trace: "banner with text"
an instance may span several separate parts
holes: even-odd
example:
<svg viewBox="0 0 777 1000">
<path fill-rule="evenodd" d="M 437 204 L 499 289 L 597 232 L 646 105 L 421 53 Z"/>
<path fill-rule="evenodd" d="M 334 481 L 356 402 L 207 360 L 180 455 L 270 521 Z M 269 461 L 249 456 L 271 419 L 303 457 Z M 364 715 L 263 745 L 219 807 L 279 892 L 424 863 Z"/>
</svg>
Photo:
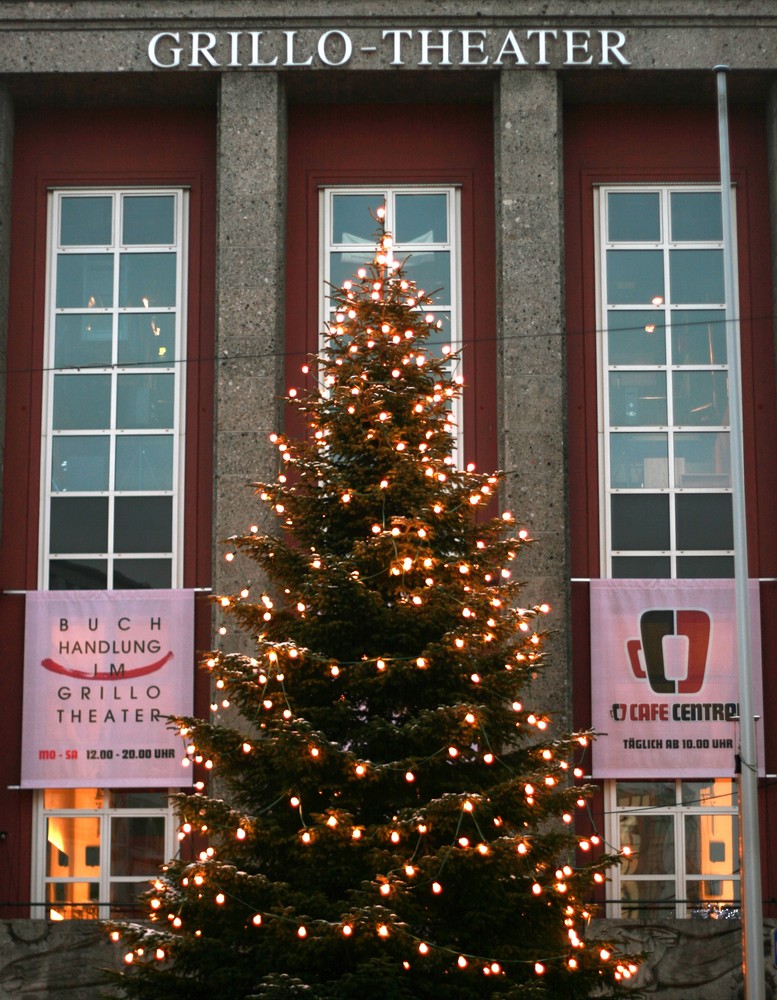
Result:
<svg viewBox="0 0 777 1000">
<path fill-rule="evenodd" d="M 23 788 L 114 787 L 164 787 L 190 784 L 190 771 L 182 768 L 180 736 L 166 727 L 165 715 L 192 714 L 194 661 L 194 593 L 188 590 L 131 591 L 41 591 L 28 593 L 26 601 L 22 767 L 21 784 Z"/>
<path fill-rule="evenodd" d="M 733 580 L 642 580 L 604 579 L 591 581 L 591 642 L 592 726 L 599 734 L 591 753 L 594 778 L 688 778 L 733 776 L 738 745 L 738 676 L 736 652 L 736 604 Z M 762 716 L 762 698 L 759 595 L 757 581 L 750 581 L 752 672 L 754 714 Z M 764 773 L 763 724 L 758 726 L 759 773 Z"/>
</svg>

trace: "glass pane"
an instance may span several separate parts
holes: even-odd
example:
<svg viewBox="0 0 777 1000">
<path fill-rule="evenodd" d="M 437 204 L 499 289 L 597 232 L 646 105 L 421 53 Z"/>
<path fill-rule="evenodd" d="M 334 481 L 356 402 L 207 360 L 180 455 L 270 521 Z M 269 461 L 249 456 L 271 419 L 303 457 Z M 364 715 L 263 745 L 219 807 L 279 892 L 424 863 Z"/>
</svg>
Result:
<svg viewBox="0 0 777 1000">
<path fill-rule="evenodd" d="M 157 314 L 152 313 L 124 314 L 119 317 L 118 364 L 160 364 L 172 366 L 176 359 L 175 348 L 175 329 L 176 315 L 171 313 Z"/>
<path fill-rule="evenodd" d="M 732 498 L 731 494 L 713 494 L 679 494 L 676 498 L 677 548 L 681 550 L 733 550 L 733 533 Z"/>
<path fill-rule="evenodd" d="M 612 558 L 612 578 L 629 579 L 664 579 L 671 577 L 671 561 L 669 557 L 659 556 L 617 556 Z"/>
<path fill-rule="evenodd" d="M 648 880 L 640 881 L 623 879 L 621 883 L 621 914 L 623 919 L 632 920 L 645 920 L 668 919 L 675 917 L 675 889 L 673 880 Z"/>
<path fill-rule="evenodd" d="M 153 874 L 165 860 L 165 817 L 135 817 L 111 817 L 111 857 L 110 872 L 111 876 L 147 876 Z"/>
<path fill-rule="evenodd" d="M 61 200 L 60 246 L 110 246 L 112 242 L 112 214 L 113 202 L 111 196 L 86 196 L 82 197 L 65 196 Z"/>
<path fill-rule="evenodd" d="M 673 373 L 674 405 L 674 424 L 679 425 L 727 425 L 729 420 L 728 401 L 728 374 L 724 371 L 677 371 Z"/>
<path fill-rule="evenodd" d="M 706 919 L 720 915 L 734 919 L 740 919 L 741 913 L 739 908 L 740 896 L 740 883 L 738 879 L 694 879 L 687 882 L 688 913 L 691 918 Z"/>
<path fill-rule="evenodd" d="M 608 242 L 661 242 L 660 204 L 660 196 L 658 192 L 610 192 L 607 197 Z"/>
<path fill-rule="evenodd" d="M 405 195 L 397 195 L 395 200 L 396 214 L 396 230 L 394 234 L 397 243 L 444 243 L 448 241 L 447 213 L 447 196 L 443 194 L 409 194 Z"/>
<path fill-rule="evenodd" d="M 57 256 L 56 308 L 108 308 L 113 306 L 113 254 L 61 254 Z"/>
<path fill-rule="evenodd" d="M 336 286 L 341 286 L 346 279 L 356 279 L 357 272 L 360 268 L 368 266 L 374 256 L 370 250 L 366 249 L 362 252 L 334 252 L 330 254 L 330 282 Z"/>
<path fill-rule="evenodd" d="M 94 788 L 69 788 L 65 789 L 45 789 L 43 793 L 45 810 L 84 809 L 91 809 L 102 808 L 103 802 L 103 790 Z"/>
<path fill-rule="evenodd" d="M 108 551 L 108 499 L 103 497 L 78 497 L 56 496 L 51 498 L 50 519 L 50 553 L 103 553 Z"/>
<path fill-rule="evenodd" d="M 172 490 L 173 454 L 173 437 L 169 435 L 118 436 L 116 443 L 116 464 L 115 489 L 119 491 L 133 491 Z"/>
<path fill-rule="evenodd" d="M 106 436 L 61 436 L 53 439 L 52 452 L 51 488 L 53 492 L 84 491 L 104 491 L 108 489 L 110 439 Z"/>
<path fill-rule="evenodd" d="M 433 314 L 435 318 L 435 322 L 430 328 L 430 334 L 426 342 L 426 345 L 432 354 L 438 357 L 442 357 L 442 352 L 441 348 L 446 345 L 450 347 L 451 343 L 450 312 L 439 312 L 435 311 Z M 438 321 L 442 321 L 442 326 L 438 328 L 436 325 Z"/>
<path fill-rule="evenodd" d="M 114 562 L 114 588 L 119 589 L 169 589 L 172 585 L 172 564 L 170 559 L 121 559 Z"/>
<path fill-rule="evenodd" d="M 58 430 L 81 429 L 107 429 L 110 425 L 111 377 L 106 374 L 94 375 L 55 375 L 54 380 L 53 413 L 53 429 Z"/>
<path fill-rule="evenodd" d="M 680 488 L 726 488 L 731 486 L 730 465 L 730 436 L 728 432 L 713 432 L 681 433 L 675 434 L 675 485 Z"/>
<path fill-rule="evenodd" d="M 85 882 L 63 883 L 52 882 L 46 884 L 46 899 L 48 906 L 47 916 L 52 920 L 71 919 L 82 919 L 95 920 L 99 915 L 99 882 Z"/>
<path fill-rule="evenodd" d="M 173 245 L 175 241 L 174 197 L 169 195 L 130 195 L 123 198 L 123 245 Z"/>
<path fill-rule="evenodd" d="M 661 304 L 657 300 L 664 301 L 663 253 L 659 250 L 609 250 L 607 254 L 607 304 Z"/>
<path fill-rule="evenodd" d="M 120 916 L 124 917 L 133 916 L 141 917 L 147 914 L 147 906 L 140 901 L 140 897 L 148 890 L 148 879 L 136 881 L 126 882 L 111 882 L 110 889 L 111 916 Z"/>
<path fill-rule="evenodd" d="M 49 590 L 82 590 L 87 589 L 102 590 L 107 589 L 107 560 L 91 559 L 74 560 L 52 559 L 49 563 Z"/>
<path fill-rule="evenodd" d="M 674 816 L 665 814 L 638 813 L 619 816 L 620 843 L 622 848 L 627 846 L 631 848 L 632 853 L 625 857 L 621 869 L 623 876 L 629 876 L 651 874 L 673 874 L 675 869 L 674 840 Z"/>
<path fill-rule="evenodd" d="M 376 210 L 384 205 L 385 200 L 383 192 L 333 195 L 332 204 L 332 243 L 339 244 L 363 243 L 375 246 L 378 236 L 379 226 L 375 217 Z"/>
<path fill-rule="evenodd" d="M 616 488 L 655 488 L 668 487 L 668 438 L 667 434 L 611 433 L 610 438 L 610 455 L 611 487 Z"/>
<path fill-rule="evenodd" d="M 644 807 L 648 808 L 674 806 L 676 802 L 675 781 L 620 781 L 616 781 L 616 803 L 618 807 L 634 809 L 638 807 Z"/>
<path fill-rule="evenodd" d="M 608 335 L 608 364 L 613 365 L 659 365 L 666 363 L 666 348 L 664 318 L 664 311 L 632 310 L 611 310 L 607 312 Z"/>
<path fill-rule="evenodd" d="M 683 806 L 702 806 L 706 808 L 727 808 L 736 807 L 738 798 L 736 784 L 730 779 L 717 778 L 705 780 L 682 780 L 681 785 L 681 795 Z"/>
<path fill-rule="evenodd" d="M 722 221 L 721 196 L 719 192 L 671 192 L 670 197 L 671 225 L 671 241 L 722 241 Z"/>
<path fill-rule="evenodd" d="M 172 497 L 117 497 L 115 503 L 114 548 L 115 552 L 170 552 L 172 548 Z"/>
<path fill-rule="evenodd" d="M 666 374 L 663 372 L 611 372 L 609 377 L 610 426 L 626 426 L 631 425 L 646 426 L 667 425 Z"/>
<path fill-rule="evenodd" d="M 128 253 L 120 256 L 119 307 L 174 307 L 176 303 L 176 255 L 172 253 Z"/>
<path fill-rule="evenodd" d="M 77 367 L 110 365 L 112 358 L 112 316 L 103 314 L 69 314 L 56 316 L 55 337 L 55 367 Z"/>
<path fill-rule="evenodd" d="M 669 521 L 669 497 L 665 495 L 647 494 L 621 494 L 611 496 L 612 528 L 612 550 L 668 550 L 670 546 Z"/>
<path fill-rule="evenodd" d="M 672 310 L 671 315 L 672 339 L 672 363 L 677 364 L 725 364 L 727 360 L 725 314 L 724 310 Z"/>
<path fill-rule="evenodd" d="M 687 874 L 722 875 L 738 872 L 738 824 L 736 815 L 709 814 L 685 816 L 685 865 Z"/>
<path fill-rule="evenodd" d="M 169 797 L 166 792 L 156 792 L 144 790 L 137 790 L 120 789 L 110 791 L 110 806 L 115 809 L 163 809 L 168 805 Z"/>
<path fill-rule="evenodd" d="M 96 816 L 50 816 L 47 821 L 46 877 L 70 877 L 89 876 L 100 877 L 100 819 Z"/>
<path fill-rule="evenodd" d="M 435 305 L 443 305 L 450 304 L 451 298 L 450 267 L 450 253 L 446 251 L 414 252 L 406 260 L 406 273 L 409 279 L 416 282 L 417 286 L 428 294 L 434 293 L 433 297 Z"/>
<path fill-rule="evenodd" d="M 677 577 L 684 579 L 725 579 L 734 577 L 734 556 L 680 556 L 677 560 Z"/>
<path fill-rule="evenodd" d="M 131 374 L 118 376 L 117 397 L 117 427 L 121 429 L 148 428 L 172 429 L 174 425 L 174 376 L 170 374 Z"/>
<path fill-rule="evenodd" d="M 671 250 L 669 254 L 670 260 L 670 272 L 671 302 L 676 304 L 691 303 L 721 303 L 725 302 L 722 250 Z"/>
</svg>

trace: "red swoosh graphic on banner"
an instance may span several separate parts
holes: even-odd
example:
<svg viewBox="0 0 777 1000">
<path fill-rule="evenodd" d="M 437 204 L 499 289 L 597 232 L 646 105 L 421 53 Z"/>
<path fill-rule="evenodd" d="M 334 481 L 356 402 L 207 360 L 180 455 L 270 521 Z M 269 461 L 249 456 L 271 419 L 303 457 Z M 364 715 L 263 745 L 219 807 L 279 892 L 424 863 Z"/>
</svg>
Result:
<svg viewBox="0 0 777 1000">
<path fill-rule="evenodd" d="M 172 657 L 174 653 L 170 651 L 161 658 L 145 666 L 129 670 L 122 673 L 100 672 L 89 673 L 64 666 L 51 658 L 47 658 L 41 661 L 41 665 L 46 669 L 54 673 L 78 679 L 111 681 L 126 680 L 148 675 L 162 668 Z"/>
</svg>

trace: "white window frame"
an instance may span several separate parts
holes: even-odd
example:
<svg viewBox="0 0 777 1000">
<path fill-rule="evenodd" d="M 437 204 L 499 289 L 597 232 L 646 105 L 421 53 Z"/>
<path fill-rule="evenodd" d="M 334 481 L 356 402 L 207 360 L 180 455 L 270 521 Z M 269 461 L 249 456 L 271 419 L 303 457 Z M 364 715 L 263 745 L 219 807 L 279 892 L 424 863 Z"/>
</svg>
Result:
<svg viewBox="0 0 777 1000">
<path fill-rule="evenodd" d="M 611 578 L 613 556 L 620 554 L 611 548 L 611 496 L 628 493 L 669 495 L 670 545 L 668 549 L 639 552 L 630 550 L 625 555 L 663 556 L 669 559 L 671 569 L 668 578 L 677 577 L 677 558 L 684 556 L 721 556 L 733 558 L 733 549 L 683 551 L 676 547 L 676 505 L 673 499 L 680 494 L 731 494 L 731 487 L 708 487 L 696 489 L 675 486 L 675 467 L 671 445 L 669 453 L 669 486 L 652 489 L 631 490 L 610 487 L 609 372 L 615 370 L 628 371 L 631 366 L 608 365 L 607 347 L 608 325 L 606 254 L 608 249 L 660 249 L 664 256 L 664 289 L 669 287 L 669 251 L 674 248 L 691 249 L 723 249 L 722 241 L 678 242 L 670 240 L 670 197 L 673 192 L 720 192 L 720 185 L 688 183 L 614 183 L 599 185 L 594 189 L 596 282 L 598 424 L 600 484 L 600 570 L 602 577 Z M 607 243 L 607 194 L 612 193 L 659 193 L 661 200 L 662 239 L 658 242 Z M 725 309 L 725 303 L 705 304 L 684 303 L 674 305 L 667 301 L 657 306 L 646 304 L 621 306 L 625 310 L 654 311 L 664 322 L 667 340 L 666 361 L 664 365 L 635 365 L 633 371 L 666 371 L 668 399 L 672 392 L 672 374 L 681 371 L 718 371 L 728 373 L 729 364 L 693 365 L 673 365 L 669 337 L 671 311 L 692 308 Z M 670 424 L 659 429 L 671 438 L 677 433 L 699 431 L 699 427 Z M 730 432 L 729 424 L 717 426 L 705 425 L 704 430 Z M 645 426 L 646 433 L 656 432 L 657 426 Z M 736 274 L 736 249 L 734 245 L 734 266 Z M 738 299 L 733 306 L 738 310 Z"/>
<path fill-rule="evenodd" d="M 125 556 L 113 553 L 113 499 L 123 496 L 138 496 L 137 492 L 122 492 L 114 489 L 115 449 L 110 447 L 109 489 L 104 492 L 68 493 L 69 496 L 104 496 L 109 498 L 108 553 L 65 553 L 72 558 L 105 558 L 108 565 L 108 590 L 112 589 L 114 566 L 123 559 L 171 558 L 171 589 L 180 588 L 183 582 L 183 502 L 185 422 L 187 298 L 188 190 L 179 186 L 162 187 L 124 186 L 120 187 L 87 187 L 50 189 L 48 203 L 46 294 L 41 465 L 41 492 L 38 581 L 40 589 L 48 589 L 49 560 L 59 554 L 49 554 L 49 538 L 51 499 L 57 495 L 51 488 L 51 465 L 54 438 L 69 432 L 53 431 L 54 376 L 73 369 L 55 369 L 55 324 L 58 315 L 85 313 L 85 308 L 57 308 L 55 304 L 57 262 L 59 255 L 85 253 L 85 247 L 61 247 L 59 241 L 60 204 L 63 197 L 113 196 L 113 242 L 111 246 L 86 247 L 86 252 L 111 254 L 114 258 L 112 308 L 94 308 L 94 313 L 112 317 L 112 363 L 103 367 L 90 367 L 90 372 L 109 375 L 114 381 L 124 372 L 135 371 L 174 375 L 174 428 L 156 429 L 159 434 L 173 433 L 173 489 L 165 491 L 142 491 L 141 496 L 172 496 L 172 550 L 168 552 L 134 552 Z M 118 292 L 119 273 L 118 258 L 121 253 L 145 253 L 150 252 L 177 253 L 176 305 L 172 307 L 153 307 L 149 313 L 176 315 L 174 360 L 168 365 L 119 365 L 117 356 L 119 316 L 144 312 L 136 307 L 120 307 Z M 122 201 L 124 196 L 134 194 L 173 196 L 175 200 L 175 244 L 171 246 L 133 244 L 126 246 L 120 242 Z M 126 432 L 115 428 L 115 403 L 106 435 L 114 439 Z M 154 435 L 155 429 L 144 429 L 143 434 Z"/>
<path fill-rule="evenodd" d="M 33 903 L 31 914 L 32 919 L 64 920 L 75 919 L 106 919 L 111 916 L 110 891 L 113 884 L 121 883 L 144 884 L 143 876 L 112 876 L 110 871 L 112 818 L 161 818 L 165 819 L 164 861 L 177 854 L 174 808 L 170 799 L 164 807 L 121 808 L 112 806 L 110 790 L 95 789 L 102 799 L 102 804 L 88 809 L 45 808 L 45 792 L 41 790 L 34 793 L 34 820 L 32 844 L 32 865 Z M 46 873 L 47 843 L 47 822 L 50 817 L 97 819 L 99 826 L 99 876 L 48 877 Z M 98 902 L 65 906 L 58 910 L 55 902 L 46 902 L 48 886 L 52 884 L 79 884 L 90 882 L 99 884 Z M 152 881 L 156 872 L 148 872 L 148 882 Z M 154 789 L 155 793 L 164 794 L 163 790 Z"/>
<path fill-rule="evenodd" d="M 729 880 L 739 887 L 741 874 L 733 869 L 738 863 L 739 844 L 735 842 L 729 845 L 732 853 L 730 870 L 698 875 L 686 873 L 685 819 L 690 816 L 715 817 L 737 817 L 738 811 L 735 797 L 732 805 L 682 804 L 682 779 L 675 779 L 675 805 L 634 807 L 617 805 L 617 780 L 605 781 L 606 842 L 620 851 L 620 817 L 624 815 L 647 814 L 672 817 L 674 849 L 674 873 L 637 875 L 627 873 L 628 861 L 622 866 L 613 866 L 606 907 L 607 917 L 614 919 L 629 919 L 629 905 L 622 902 L 623 883 L 628 881 L 665 882 L 674 884 L 675 903 L 668 902 L 665 906 L 656 905 L 654 919 L 661 919 L 671 915 L 679 919 L 700 918 L 728 910 L 731 916 L 738 915 L 739 902 L 733 903 L 722 895 L 717 902 L 711 893 L 707 909 L 688 903 L 688 884 Z M 731 780 L 732 795 L 736 796 L 738 787 L 736 780 Z"/>
<path fill-rule="evenodd" d="M 450 346 L 453 353 L 458 355 L 463 345 L 461 295 L 461 229 L 460 186 L 455 184 L 437 184 L 410 183 L 398 184 L 329 185 L 320 189 L 320 215 L 319 286 L 321 290 L 319 302 L 319 350 L 325 346 L 326 328 L 333 312 L 327 290 L 330 286 L 330 254 L 338 252 L 355 252 L 363 248 L 366 262 L 372 259 L 372 247 L 368 244 L 336 244 L 328 239 L 332 229 L 333 195 L 360 195 L 371 194 L 382 195 L 386 210 L 385 227 L 395 238 L 395 199 L 396 195 L 444 194 L 447 198 L 447 240 L 431 243 L 394 243 L 393 250 L 395 258 L 401 261 L 417 251 L 444 251 L 450 253 L 450 272 L 451 276 L 450 305 L 434 304 L 424 307 L 424 312 L 450 314 Z M 454 430 L 453 462 L 456 467 L 461 467 L 463 462 L 463 402 L 460 394 L 453 402 L 451 408 Z M 450 366 L 451 378 L 461 374 L 462 362 L 460 355 Z"/>
<path fill-rule="evenodd" d="M 629 490 L 611 487 L 609 372 L 613 370 L 629 370 L 630 366 L 608 365 L 608 320 L 606 254 L 608 249 L 660 249 L 663 253 L 664 289 L 669 288 L 669 251 L 673 248 L 723 249 L 723 241 L 677 242 L 670 239 L 670 195 L 674 192 L 720 192 L 720 185 L 688 183 L 614 183 L 598 185 L 594 190 L 597 340 L 598 457 L 600 473 L 600 571 L 603 578 L 612 578 L 612 557 L 616 554 L 611 545 L 611 498 L 613 494 L 629 492 L 670 494 L 670 549 L 646 552 L 649 556 L 667 556 L 670 561 L 670 578 L 677 577 L 677 557 L 686 554 L 676 548 L 676 512 L 674 496 L 681 493 L 731 493 L 731 487 L 695 489 L 676 486 L 672 445 L 668 453 L 669 486 L 648 490 Z M 674 839 L 674 874 L 634 876 L 615 865 L 608 888 L 606 910 L 608 917 L 618 919 L 628 917 L 627 906 L 622 905 L 622 883 L 631 880 L 673 882 L 676 902 L 657 911 L 667 916 L 670 909 L 678 919 L 696 915 L 687 901 L 687 883 L 713 881 L 719 876 L 688 875 L 685 871 L 685 818 L 690 815 L 737 815 L 737 807 L 686 806 L 682 804 L 681 779 L 669 779 L 675 783 L 675 805 L 661 807 L 645 806 L 644 812 L 672 816 Z M 661 200 L 661 239 L 657 242 L 607 242 L 607 195 L 612 192 L 658 193 Z M 667 404 L 672 391 L 672 372 L 677 371 L 729 371 L 729 364 L 715 365 L 673 365 L 671 356 L 670 315 L 673 309 L 702 308 L 725 309 L 725 303 L 703 304 L 686 303 L 674 305 L 667 301 L 654 306 L 645 304 L 621 306 L 626 310 L 653 311 L 662 319 L 667 340 L 665 365 L 634 365 L 634 371 L 665 371 L 667 380 Z M 606 841 L 614 851 L 621 850 L 619 816 L 644 811 L 634 808 L 617 806 L 617 780 L 604 780 Z M 694 551 L 688 555 L 733 556 L 733 550 Z M 659 429 L 670 435 L 699 428 L 668 425 Z M 730 432 L 730 425 L 705 426 L 705 430 Z M 740 874 L 733 872 L 719 877 L 738 883 Z M 731 867 L 738 862 L 738 845 L 734 845 L 735 854 Z M 656 432 L 656 426 L 646 426 L 646 433 Z M 736 249 L 734 245 L 734 265 L 736 274 Z M 734 308 L 738 311 L 738 301 L 735 297 Z M 629 551 L 629 556 L 643 553 Z"/>
<path fill-rule="evenodd" d="M 141 496 L 172 496 L 172 550 L 168 553 L 133 553 L 126 558 L 171 557 L 171 590 L 183 586 L 184 473 L 185 447 L 188 239 L 189 191 L 182 186 L 145 186 L 51 188 L 48 195 L 46 292 L 43 390 L 38 580 L 40 589 L 49 589 L 49 529 L 51 500 L 56 494 L 51 487 L 51 464 L 54 438 L 68 432 L 53 431 L 53 390 L 55 374 L 55 329 L 57 315 L 85 313 L 85 308 L 56 308 L 55 299 L 58 255 L 70 253 L 101 252 L 113 255 L 113 306 L 94 309 L 94 313 L 112 317 L 112 363 L 89 371 L 108 375 L 115 381 L 126 370 L 174 375 L 174 427 L 155 430 L 161 435 L 173 431 L 172 489 L 161 491 L 142 490 Z M 85 906 L 89 916 L 107 918 L 110 914 L 110 887 L 113 882 L 138 882 L 137 878 L 110 876 L 111 818 L 162 816 L 165 820 L 165 859 L 176 853 L 174 811 L 171 802 L 162 808 L 114 809 L 111 805 L 111 792 L 105 789 L 102 806 L 94 809 L 45 809 L 44 791 L 34 793 L 31 884 L 33 918 L 51 918 L 52 905 L 44 904 L 48 883 L 99 881 L 99 902 L 94 908 Z M 119 306 L 119 257 L 120 253 L 175 252 L 177 256 L 175 306 L 150 308 L 149 313 L 175 315 L 174 356 L 170 364 L 117 364 L 119 316 L 146 312 L 143 308 Z M 95 817 L 99 822 L 100 877 L 96 880 L 78 877 L 59 879 L 46 876 L 47 820 L 51 815 Z M 110 246 L 62 247 L 59 239 L 60 205 L 63 197 L 107 196 L 113 197 L 113 242 Z M 139 194 L 175 197 L 174 245 L 123 245 L 120 241 L 123 197 Z M 73 558 L 105 557 L 108 562 L 107 588 L 112 590 L 113 568 L 123 557 L 112 552 L 113 531 L 113 498 L 140 494 L 114 490 L 115 449 L 110 447 L 109 490 L 101 493 L 83 492 L 80 496 L 109 496 L 108 553 L 66 553 Z M 115 426 L 115 388 L 113 384 L 111 426 L 102 433 L 113 440 L 124 432 Z M 154 429 L 143 429 L 143 434 L 154 435 Z M 72 915 L 65 911 L 64 920 Z"/>
</svg>

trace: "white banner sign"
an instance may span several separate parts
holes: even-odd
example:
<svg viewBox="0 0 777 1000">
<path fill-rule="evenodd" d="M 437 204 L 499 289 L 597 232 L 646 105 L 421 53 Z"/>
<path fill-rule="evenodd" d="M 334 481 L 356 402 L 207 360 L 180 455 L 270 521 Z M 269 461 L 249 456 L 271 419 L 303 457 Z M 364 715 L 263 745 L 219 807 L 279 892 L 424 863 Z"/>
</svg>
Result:
<svg viewBox="0 0 777 1000">
<path fill-rule="evenodd" d="M 190 784 L 190 771 L 181 768 L 181 738 L 166 727 L 165 715 L 192 713 L 194 662 L 193 658 L 194 598 L 193 591 L 131 591 L 39 591 L 26 595 L 24 687 L 21 784 L 23 788 L 114 787 L 164 787 Z"/>
<path fill-rule="evenodd" d="M 736 653 L 736 606 L 733 580 L 640 580 L 604 579 L 591 581 L 591 639 L 592 727 L 600 734 L 592 749 L 593 776 L 599 778 L 700 778 L 733 776 L 738 745 L 738 677 Z M 750 582 L 754 712 L 763 717 L 762 701 L 759 597 L 757 580 Z M 763 723 L 758 726 L 759 773 L 764 772 Z"/>
</svg>

